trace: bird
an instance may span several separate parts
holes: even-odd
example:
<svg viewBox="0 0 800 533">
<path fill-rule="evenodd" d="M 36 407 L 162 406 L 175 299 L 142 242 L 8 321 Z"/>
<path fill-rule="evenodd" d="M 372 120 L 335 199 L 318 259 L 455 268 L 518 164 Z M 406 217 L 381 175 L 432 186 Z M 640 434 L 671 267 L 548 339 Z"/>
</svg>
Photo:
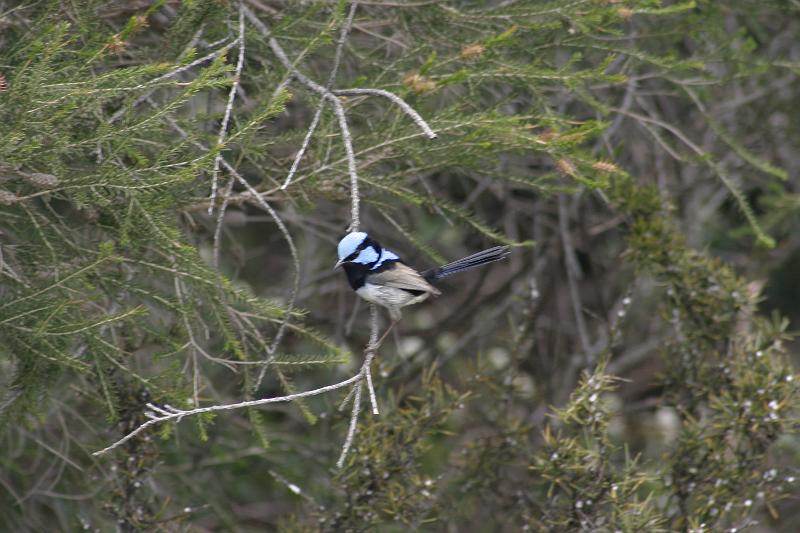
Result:
<svg viewBox="0 0 800 533">
<path fill-rule="evenodd" d="M 438 296 L 442 292 L 431 283 L 458 272 L 503 259 L 509 255 L 509 246 L 497 246 L 484 250 L 447 264 L 420 272 L 409 266 L 394 252 L 383 247 L 365 232 L 356 231 L 346 234 L 339 242 L 337 248 L 338 260 L 333 269 L 343 268 L 350 285 L 357 295 L 371 303 L 379 305 L 387 309 L 392 320 L 392 326 L 401 319 L 401 308 L 410 305 L 422 302 L 432 296 Z"/>
</svg>

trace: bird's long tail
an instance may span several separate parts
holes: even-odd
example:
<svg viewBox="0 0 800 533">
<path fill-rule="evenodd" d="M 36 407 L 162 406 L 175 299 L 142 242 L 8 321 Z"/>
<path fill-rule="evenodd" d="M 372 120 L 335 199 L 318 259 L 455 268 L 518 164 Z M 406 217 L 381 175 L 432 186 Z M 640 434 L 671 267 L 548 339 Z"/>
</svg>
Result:
<svg viewBox="0 0 800 533">
<path fill-rule="evenodd" d="M 422 275 L 428 282 L 440 279 L 455 273 L 459 272 L 492 262 L 500 260 L 508 256 L 511 249 L 507 246 L 496 246 L 471 255 L 445 265 L 422 272 Z"/>
</svg>

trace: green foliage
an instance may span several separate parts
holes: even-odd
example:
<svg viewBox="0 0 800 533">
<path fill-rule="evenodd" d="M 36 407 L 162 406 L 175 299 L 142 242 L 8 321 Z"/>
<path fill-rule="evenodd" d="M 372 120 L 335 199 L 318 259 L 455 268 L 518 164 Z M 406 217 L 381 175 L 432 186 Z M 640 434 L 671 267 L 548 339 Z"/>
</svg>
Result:
<svg viewBox="0 0 800 533">
<path fill-rule="evenodd" d="M 800 316 L 792 299 L 768 297 L 794 289 L 797 251 L 797 63 L 797 8 L 783 2 L 618 0 L 367 3 L 359 5 L 332 88 L 379 88 L 400 96 L 428 122 L 439 138 L 429 141 L 402 108 L 380 96 L 340 97 L 352 135 L 361 194 L 362 226 L 413 265 L 443 263 L 497 242 L 514 246 L 509 262 L 442 284 L 442 300 L 412 308 L 381 347 L 373 369 L 380 415 L 362 412 L 344 468 L 334 471 L 351 415 L 336 408 L 348 388 L 283 404 L 212 413 L 150 427 L 104 457 L 90 456 L 148 421 L 148 403 L 184 409 L 286 395 L 330 385 L 355 374 L 368 338 L 368 322 L 343 279 L 330 277 L 336 242 L 350 221 L 350 172 L 338 118 L 327 104 L 291 185 L 282 186 L 321 98 L 276 58 L 273 37 L 300 73 L 325 85 L 349 2 L 243 2 L 270 31 L 269 36 L 246 18 L 243 69 L 238 73 L 239 2 L 195 0 L 184 2 L 19 2 L 10 9 L 0 1 L 0 450 L 0 530 L 97 530 L 475 531 L 724 531 L 754 524 L 793 532 L 800 519 L 779 501 L 797 492 L 796 382 L 790 359 L 794 345 L 786 315 Z M 212 175 L 219 179 L 219 193 L 208 214 Z M 767 319 L 758 307 L 779 308 Z"/>
<path fill-rule="evenodd" d="M 537 506 L 528 511 L 526 517 L 535 531 L 556 528 L 567 530 L 652 531 L 663 530 L 663 518 L 652 496 L 644 488 L 656 479 L 627 455 L 617 459 L 615 447 L 609 435 L 609 425 L 613 412 L 604 403 L 603 396 L 614 390 L 613 379 L 604 373 L 604 364 L 599 364 L 593 375 L 587 375 L 575 390 L 565 408 L 555 410 L 554 417 L 560 427 L 558 435 L 554 435 L 549 423 L 543 430 L 542 447 L 535 458 L 532 468 L 542 487 L 546 504 Z"/>
<path fill-rule="evenodd" d="M 446 436 L 445 423 L 454 411 L 464 406 L 467 395 L 458 393 L 431 373 L 427 372 L 421 378 L 420 395 L 402 394 L 396 398 L 389 396 L 382 407 L 388 410 L 387 416 L 373 418 L 361 428 L 358 446 L 336 479 L 340 492 L 347 497 L 337 505 L 335 513 L 323 513 L 319 521 L 323 528 L 331 531 L 348 530 L 364 527 L 407 527 L 417 529 L 436 522 L 441 511 L 436 506 L 437 481 L 426 476 L 422 467 L 422 460 L 426 452 L 430 451 L 438 437 Z"/>
</svg>

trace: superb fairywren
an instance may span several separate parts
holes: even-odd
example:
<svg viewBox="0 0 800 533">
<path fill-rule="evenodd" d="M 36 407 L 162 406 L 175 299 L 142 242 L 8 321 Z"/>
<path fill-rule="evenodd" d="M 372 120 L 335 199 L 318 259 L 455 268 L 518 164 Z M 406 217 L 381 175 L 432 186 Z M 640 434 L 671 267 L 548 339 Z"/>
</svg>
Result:
<svg viewBox="0 0 800 533">
<path fill-rule="evenodd" d="M 372 303 L 386 307 L 394 323 L 400 319 L 402 307 L 424 301 L 432 295 L 439 295 L 440 291 L 430 283 L 452 274 L 505 258 L 509 253 L 509 246 L 493 247 L 437 268 L 419 272 L 406 265 L 397 254 L 383 247 L 365 232 L 352 232 L 343 237 L 338 245 L 338 260 L 334 268 L 343 267 L 351 286 L 360 297 Z"/>
</svg>

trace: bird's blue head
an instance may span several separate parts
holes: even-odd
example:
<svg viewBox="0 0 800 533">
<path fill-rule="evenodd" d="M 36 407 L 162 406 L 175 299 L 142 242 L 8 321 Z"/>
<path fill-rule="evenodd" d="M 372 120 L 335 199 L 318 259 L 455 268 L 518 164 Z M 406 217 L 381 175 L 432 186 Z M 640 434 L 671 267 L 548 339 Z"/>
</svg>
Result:
<svg viewBox="0 0 800 533">
<path fill-rule="evenodd" d="M 334 269 L 348 263 L 353 263 L 374 269 L 379 267 L 386 261 L 399 260 L 399 257 L 391 251 L 383 249 L 378 242 L 370 238 L 368 234 L 364 232 L 351 232 L 341 239 L 337 247 L 338 259 Z"/>
</svg>

